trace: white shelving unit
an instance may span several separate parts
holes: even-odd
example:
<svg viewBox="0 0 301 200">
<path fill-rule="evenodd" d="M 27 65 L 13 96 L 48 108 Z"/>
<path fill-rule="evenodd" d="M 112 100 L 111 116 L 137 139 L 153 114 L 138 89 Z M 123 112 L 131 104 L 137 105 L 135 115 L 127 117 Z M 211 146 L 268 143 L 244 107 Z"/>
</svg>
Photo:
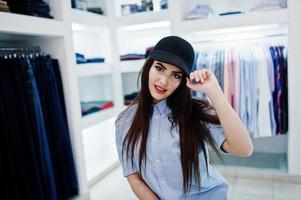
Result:
<svg viewBox="0 0 301 200">
<path fill-rule="evenodd" d="M 70 16 L 71 21 L 74 23 L 87 25 L 94 26 L 108 26 L 109 24 L 109 20 L 107 16 L 100 15 L 98 14 L 85 11 L 75 9 L 71 9 Z"/>
<path fill-rule="evenodd" d="M 283 9 L 281 10 L 249 13 L 237 15 L 222 16 L 214 17 L 210 19 L 206 20 L 203 19 L 182 21 L 174 28 L 176 32 L 181 33 L 187 33 L 205 31 L 216 29 L 221 29 L 238 27 L 253 26 L 272 24 L 277 23 L 283 24 L 282 23 L 286 24 L 288 20 L 288 9 Z"/>
<path fill-rule="evenodd" d="M 156 12 L 137 13 L 131 15 L 125 16 L 118 18 L 117 25 L 120 26 L 127 26 L 139 24 L 151 23 L 163 21 L 169 21 L 169 14 L 167 10 L 162 10 L 164 11 Z"/>
<path fill-rule="evenodd" d="M 94 113 L 90 115 L 84 116 L 81 122 L 81 128 L 84 129 L 88 128 L 99 123 L 111 118 L 116 117 L 116 109 L 112 108 L 111 108 L 95 113 Z"/>
<path fill-rule="evenodd" d="M 120 64 L 121 71 L 122 73 L 139 72 L 141 69 L 145 61 L 145 59 L 141 60 L 137 60 L 129 61 L 121 61 Z"/>
<path fill-rule="evenodd" d="M 110 64 L 96 63 L 88 63 L 86 64 L 77 64 L 75 68 L 76 68 L 77 77 L 81 77 L 95 75 L 100 75 L 111 74 L 112 72 L 112 67 Z"/>
<path fill-rule="evenodd" d="M 119 62 L 119 55 L 129 51 L 140 50 L 154 44 L 164 36 L 171 34 L 185 36 L 195 32 L 203 33 L 228 28 L 237 28 L 246 26 L 276 24 L 288 24 L 288 42 L 289 118 L 289 132 L 285 142 L 288 159 L 288 173 L 301 175 L 301 125 L 298 120 L 301 109 L 299 103 L 301 99 L 301 91 L 298 87 L 299 83 L 300 65 L 301 28 L 299 24 L 301 4 L 299 0 L 288 0 L 288 8 L 276 11 L 247 13 L 243 15 L 237 15 L 187 21 L 182 19 L 185 7 L 183 5 L 190 2 L 172 0 L 168 0 L 168 10 L 158 12 L 140 13 L 122 17 L 117 12 L 120 8 L 120 1 L 103 0 L 105 4 L 106 17 L 92 13 L 71 9 L 71 1 L 49 0 L 55 20 L 0 12 L 0 19 L 10 19 L 0 21 L 0 40 L 9 46 L 29 44 L 34 46 L 38 45 L 43 50 L 59 60 L 63 82 L 68 120 L 78 175 L 80 190 L 79 199 L 87 199 L 89 195 L 88 188 L 116 167 L 117 157 L 114 144 L 114 130 L 113 125 L 115 117 L 124 108 L 123 101 L 124 90 L 123 77 L 129 75 L 138 74 L 145 60 Z M 110 89 L 114 107 L 83 117 L 81 115 L 81 93 L 79 84 L 81 79 L 93 76 L 110 78 L 110 82 L 102 86 Z M 75 52 L 78 50 L 83 50 L 86 55 L 91 56 L 104 55 L 106 59 L 105 63 L 82 64 L 76 65 Z M 94 162 L 88 159 L 101 159 L 104 151 L 114 158 L 102 166 L 98 166 L 100 162 Z M 106 137 L 107 146 L 100 149 L 102 137 Z M 90 157 L 86 152 L 92 152 L 97 146 L 96 154 Z M 88 46 L 83 45 L 86 40 Z M 140 46 L 135 46 L 138 42 Z M 90 144 L 91 140 L 95 143 Z M 91 128 L 95 126 L 99 128 Z"/>
<path fill-rule="evenodd" d="M 35 17 L 17 14 L 0 12 L 0 19 L 2 19 L 0 24 L 0 28 L 1 32 L 4 32 L 12 34 L 32 35 L 41 36 L 64 36 L 64 29 L 65 27 L 63 22 L 61 21 Z M 22 26 L 19 24 L 22 23 Z M 5 19 L 10 19 L 8 20 Z"/>
</svg>

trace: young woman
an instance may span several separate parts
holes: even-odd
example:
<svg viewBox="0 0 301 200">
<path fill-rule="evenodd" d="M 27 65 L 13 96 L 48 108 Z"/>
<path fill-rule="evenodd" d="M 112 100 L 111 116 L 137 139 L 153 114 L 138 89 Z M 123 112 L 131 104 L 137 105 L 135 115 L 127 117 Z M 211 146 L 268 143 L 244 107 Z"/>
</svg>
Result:
<svg viewBox="0 0 301 200">
<path fill-rule="evenodd" d="M 147 59 L 139 75 L 141 79 L 141 89 L 134 101 L 128 108 L 119 115 L 116 121 L 116 144 L 124 175 L 127 179 L 133 191 L 139 199 L 144 200 L 162 199 L 171 200 L 183 199 L 188 200 L 227 200 L 228 185 L 226 181 L 212 165 L 210 165 L 208 155 L 209 147 L 218 154 L 222 151 L 238 156 L 250 156 L 253 150 L 253 146 L 246 128 L 225 98 L 216 78 L 210 70 L 191 71 L 194 60 L 194 49 L 186 40 L 176 36 L 170 36 L 162 39 L 158 42 Z M 192 98 L 191 90 L 204 93 L 209 97 L 210 101 Z"/>
</svg>

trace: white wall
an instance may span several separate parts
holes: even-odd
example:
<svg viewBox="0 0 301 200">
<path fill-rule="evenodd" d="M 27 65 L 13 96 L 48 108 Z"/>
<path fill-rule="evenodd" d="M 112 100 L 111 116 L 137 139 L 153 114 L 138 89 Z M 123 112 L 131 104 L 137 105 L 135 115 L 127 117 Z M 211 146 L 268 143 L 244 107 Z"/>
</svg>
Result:
<svg viewBox="0 0 301 200">
<path fill-rule="evenodd" d="M 300 39 L 301 32 L 300 19 L 301 1 L 297 0 L 288 0 L 289 12 L 289 30 L 288 53 L 288 85 L 289 89 L 288 93 L 289 97 L 289 129 L 288 152 L 288 159 L 289 173 L 293 174 L 297 174 L 301 175 L 301 125 L 300 121 L 301 107 L 300 103 L 301 101 L 300 76 L 301 72 L 301 58 L 300 60 L 301 55 L 300 51 L 301 43 L 301 37 Z"/>
</svg>

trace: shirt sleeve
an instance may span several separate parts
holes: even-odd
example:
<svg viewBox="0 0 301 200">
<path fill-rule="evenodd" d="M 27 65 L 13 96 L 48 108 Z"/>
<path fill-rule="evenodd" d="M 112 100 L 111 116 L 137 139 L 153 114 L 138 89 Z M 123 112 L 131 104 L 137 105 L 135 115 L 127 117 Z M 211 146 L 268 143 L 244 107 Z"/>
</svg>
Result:
<svg viewBox="0 0 301 200">
<path fill-rule="evenodd" d="M 221 125 L 213 124 L 209 124 L 209 130 L 212 137 L 218 150 L 220 150 L 226 153 L 227 153 L 222 147 L 223 142 L 226 140 L 226 139 L 223 128 L 222 129 Z"/>
<path fill-rule="evenodd" d="M 115 133 L 116 145 L 118 153 L 120 163 L 121 163 L 123 173 L 124 177 L 128 177 L 127 176 L 136 172 L 138 172 L 137 168 L 135 164 L 135 159 L 132 166 L 131 160 L 131 156 L 129 155 L 127 160 L 126 158 L 126 150 L 125 148 L 122 156 L 122 152 L 123 141 L 122 137 L 123 133 L 123 129 L 120 128 L 116 122 L 115 124 L 115 128 L 116 126 Z M 123 155 L 123 160 L 122 158 Z"/>
</svg>

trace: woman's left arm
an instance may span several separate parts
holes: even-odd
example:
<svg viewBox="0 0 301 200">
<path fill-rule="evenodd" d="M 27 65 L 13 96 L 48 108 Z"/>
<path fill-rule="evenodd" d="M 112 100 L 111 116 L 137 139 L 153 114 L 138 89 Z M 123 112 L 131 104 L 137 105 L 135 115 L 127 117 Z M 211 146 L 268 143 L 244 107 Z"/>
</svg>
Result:
<svg viewBox="0 0 301 200">
<path fill-rule="evenodd" d="M 206 69 L 207 70 L 199 70 L 194 72 L 190 74 L 190 79 L 187 79 L 187 86 L 193 90 L 202 92 L 208 95 L 211 101 L 212 105 L 216 111 L 222 127 L 225 133 L 226 137 L 226 141 L 222 144 L 222 148 L 233 155 L 238 156 L 246 157 L 251 155 L 253 151 L 253 146 L 252 141 L 246 128 L 242 122 L 237 114 L 226 99 L 224 94 L 221 88 L 218 83 L 217 79 L 211 71 Z M 198 82 L 195 84 L 191 83 L 193 78 Z"/>
</svg>

